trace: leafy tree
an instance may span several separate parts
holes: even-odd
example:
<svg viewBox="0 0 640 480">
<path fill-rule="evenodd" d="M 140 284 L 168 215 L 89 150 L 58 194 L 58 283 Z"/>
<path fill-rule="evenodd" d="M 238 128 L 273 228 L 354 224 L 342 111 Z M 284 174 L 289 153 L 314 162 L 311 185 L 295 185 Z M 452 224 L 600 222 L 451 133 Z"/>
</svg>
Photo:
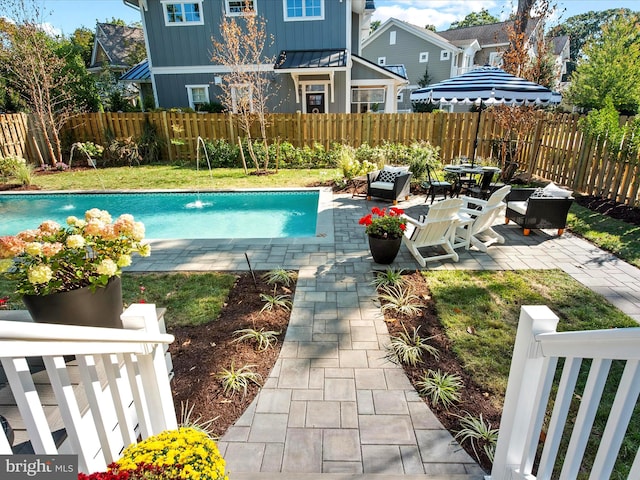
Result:
<svg viewBox="0 0 640 480">
<path fill-rule="evenodd" d="M 553 37 L 564 35 L 570 36 L 570 57 L 573 63 L 579 59 L 584 44 L 593 36 L 597 37 L 601 35 L 602 26 L 617 17 L 629 17 L 633 16 L 633 12 L 629 9 L 610 9 L 601 11 L 591 11 L 570 17 L 562 23 L 550 29 L 549 35 Z"/>
<path fill-rule="evenodd" d="M 568 94 L 569 99 L 577 106 L 587 109 L 602 108 L 608 96 L 619 113 L 634 115 L 640 111 L 640 29 L 638 25 L 640 16 L 635 15 L 630 17 L 620 16 L 603 26 L 601 35 L 592 37 L 583 48 L 584 57 L 579 60 L 576 71 L 574 72 Z"/>
<path fill-rule="evenodd" d="M 377 30 L 381 25 L 381 21 L 379 20 L 375 20 L 370 23 L 370 34 Z"/>
<path fill-rule="evenodd" d="M 94 42 L 95 32 L 85 27 L 79 27 L 73 33 L 70 39 L 72 44 L 76 47 L 82 58 L 87 68 L 91 62 L 92 53 Z"/>
<path fill-rule="evenodd" d="M 451 23 L 450 29 L 454 29 L 475 26 L 498 23 L 500 20 L 496 17 L 490 14 L 487 9 L 483 8 L 480 12 L 473 12 L 468 14 L 464 19 L 460 21 L 456 21 Z"/>
<path fill-rule="evenodd" d="M 431 77 L 428 72 L 428 67 L 426 67 L 425 70 L 424 74 L 421 78 L 417 80 L 417 84 L 422 88 L 425 87 L 431 83 Z"/>
<path fill-rule="evenodd" d="M 257 170 L 261 170 L 255 150 L 251 132 L 254 121 L 259 124 L 262 146 L 265 152 L 263 169 L 267 171 L 269 160 L 269 150 L 267 142 L 267 128 L 270 122 L 268 107 L 269 100 L 277 92 L 278 83 L 270 81 L 270 74 L 254 66 L 275 63 L 275 57 L 269 57 L 263 53 L 268 41 L 273 41 L 266 34 L 266 21 L 252 10 L 247 2 L 243 14 L 236 17 L 223 16 L 219 29 L 220 36 L 212 38 L 213 48 L 212 63 L 225 66 L 228 71 L 223 77 L 221 101 L 227 110 L 238 115 L 240 126 L 246 136 L 249 153 Z"/>
<path fill-rule="evenodd" d="M 433 32 L 436 32 L 436 26 L 432 24 L 426 24 L 424 28 Z"/>
<path fill-rule="evenodd" d="M 73 54 L 58 50 L 59 42 L 49 36 L 41 29 L 42 15 L 36 0 L 0 0 L 0 11 L 7 12 L 12 20 L 0 19 L 0 63 L 4 68 L 3 73 L 8 86 L 21 97 L 35 117 L 35 124 L 42 134 L 46 148 L 45 154 L 53 165 L 62 160 L 62 143 L 60 132 L 67 119 L 84 106 L 82 99 L 74 97 L 73 93 L 78 81 L 77 75 L 72 75 L 67 61 Z"/>
</svg>

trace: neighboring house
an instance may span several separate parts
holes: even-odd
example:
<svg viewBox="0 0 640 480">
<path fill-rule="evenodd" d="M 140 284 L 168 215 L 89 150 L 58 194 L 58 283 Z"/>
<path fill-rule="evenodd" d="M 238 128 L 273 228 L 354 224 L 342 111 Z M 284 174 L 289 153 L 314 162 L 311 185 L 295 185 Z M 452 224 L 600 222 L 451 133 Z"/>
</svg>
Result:
<svg viewBox="0 0 640 480">
<path fill-rule="evenodd" d="M 144 33 L 141 28 L 105 23 L 97 23 L 93 49 L 92 52 L 91 63 L 88 69 L 91 73 L 99 74 L 107 67 L 116 74 L 116 78 L 141 60 L 145 55 Z"/>
<path fill-rule="evenodd" d="M 273 37 L 273 45 L 265 46 L 264 56 L 277 58 L 275 64 L 254 66 L 272 72 L 273 80 L 280 84 L 277 98 L 273 99 L 271 110 L 280 112 L 329 113 L 376 111 L 395 112 L 397 94 L 408 82 L 402 76 L 360 57 L 361 39 L 369 31 L 370 19 L 375 7 L 372 0 L 250 0 L 248 4 L 251 10 L 265 19 L 268 37 Z M 177 107 L 199 108 L 202 104 L 217 101 L 222 92 L 221 86 L 227 67 L 211 63 L 212 37 L 219 38 L 219 27 L 223 16 L 239 16 L 244 14 L 245 0 L 208 0 L 186 1 L 158 0 L 124 0 L 125 4 L 140 9 L 148 55 L 148 68 L 157 106 L 166 108 Z"/>
<path fill-rule="evenodd" d="M 552 38 L 553 44 L 553 53 L 555 57 L 556 78 L 558 79 L 558 89 L 562 91 L 567 86 L 567 67 L 570 60 L 570 37 L 565 35 Z"/>
<path fill-rule="evenodd" d="M 107 71 L 111 76 L 102 79 L 111 88 L 117 84 L 125 98 L 132 104 L 137 104 L 139 97 L 141 106 L 144 93 L 141 83 L 123 81 L 121 75 L 129 70 L 132 66 L 137 64 L 146 54 L 143 29 L 139 28 L 107 23 L 97 23 L 91 62 L 88 71 L 96 75 L 101 75 Z M 108 94 L 103 95 L 108 99 Z"/>
<path fill-rule="evenodd" d="M 436 32 L 396 19 L 390 18 L 363 41 L 363 56 L 371 61 L 382 65 L 387 63 L 404 64 L 410 84 L 402 101 L 398 106 L 399 111 L 411 111 L 409 93 L 419 87 L 418 82 L 428 73 L 429 83 L 436 83 L 464 73 L 483 65 L 501 66 L 501 54 L 509 47 L 508 31 L 515 26 L 513 21 L 502 22 L 493 24 L 468 27 Z M 530 19 L 525 32 L 533 55 L 536 35 L 542 34 L 542 22 L 538 19 Z M 558 72 L 566 72 L 566 64 L 568 57 L 564 52 L 564 46 L 559 50 L 554 38 L 554 42 Z M 440 105 L 446 109 L 453 110 L 454 105 Z M 467 110 L 466 106 L 460 106 L 455 110 Z"/>
<path fill-rule="evenodd" d="M 422 28 L 394 18 L 390 18 L 379 27 L 367 38 L 363 41 L 362 48 L 363 56 L 372 62 L 381 66 L 394 65 L 403 65 L 410 85 L 398 96 L 398 111 L 411 111 L 411 105 L 409 99 L 409 93 L 419 87 L 418 82 L 428 73 L 430 83 L 435 83 L 457 75 L 457 63 L 467 50 L 473 52 L 473 44 L 467 49 L 460 48 L 430 30 Z"/>
</svg>

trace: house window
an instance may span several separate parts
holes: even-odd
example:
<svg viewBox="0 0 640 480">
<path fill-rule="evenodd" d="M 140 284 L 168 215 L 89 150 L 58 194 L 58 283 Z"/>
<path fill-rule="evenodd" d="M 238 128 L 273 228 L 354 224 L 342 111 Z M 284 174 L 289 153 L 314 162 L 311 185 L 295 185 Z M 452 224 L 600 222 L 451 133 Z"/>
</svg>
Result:
<svg viewBox="0 0 640 480">
<path fill-rule="evenodd" d="M 390 45 L 395 45 L 396 43 L 396 31 L 391 31 L 390 34 Z"/>
<path fill-rule="evenodd" d="M 202 0 L 195 2 L 185 2 L 163 1 L 162 4 L 164 13 L 165 25 L 170 26 L 195 25 L 200 25 L 205 24 L 202 15 Z"/>
<path fill-rule="evenodd" d="M 440 60 L 442 61 L 449 60 L 451 52 L 446 50 L 442 50 L 440 56 Z"/>
<path fill-rule="evenodd" d="M 373 88 L 353 88 L 351 102 L 357 107 L 355 111 L 359 113 L 365 113 L 371 111 L 376 112 L 385 106 L 385 95 L 386 91 L 385 88 Z"/>
<path fill-rule="evenodd" d="M 386 65 L 386 57 L 378 57 L 378 58 L 377 62 L 379 66 L 383 66 Z"/>
<path fill-rule="evenodd" d="M 235 113 L 244 112 L 246 111 L 253 112 L 253 102 L 251 86 L 248 84 L 238 84 L 231 86 L 232 112 Z"/>
<path fill-rule="evenodd" d="M 255 0 L 225 0 L 226 12 L 227 16 L 240 16 L 246 13 L 255 13 Z"/>
<path fill-rule="evenodd" d="M 494 66 L 501 66 L 502 64 L 502 56 L 500 52 L 491 52 L 489 55 L 489 65 Z"/>
<path fill-rule="evenodd" d="M 419 62 L 422 63 L 426 63 L 428 62 L 429 52 L 420 52 L 419 57 Z"/>
<path fill-rule="evenodd" d="M 209 103 L 209 85 L 186 85 L 188 95 L 189 103 L 189 107 L 195 109 L 193 110 L 199 111 L 203 105 Z"/>
<path fill-rule="evenodd" d="M 397 102 L 399 103 L 403 103 L 404 101 L 404 92 L 399 92 L 397 95 Z"/>
<path fill-rule="evenodd" d="M 284 8 L 284 21 L 310 20 L 320 20 L 324 19 L 324 0 L 283 0 Z"/>
</svg>

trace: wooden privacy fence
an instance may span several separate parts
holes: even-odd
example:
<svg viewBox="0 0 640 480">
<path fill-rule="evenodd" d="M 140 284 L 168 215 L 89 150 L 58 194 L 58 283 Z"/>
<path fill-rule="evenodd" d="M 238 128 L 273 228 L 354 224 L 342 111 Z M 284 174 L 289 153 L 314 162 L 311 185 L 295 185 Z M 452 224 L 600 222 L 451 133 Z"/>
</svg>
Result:
<svg viewBox="0 0 640 480">
<path fill-rule="evenodd" d="M 356 146 L 366 143 L 373 147 L 388 142 L 409 144 L 417 140 L 427 141 L 440 148 L 441 161 L 446 164 L 458 157 L 472 157 L 474 140 L 478 139 L 476 157 L 499 163 L 492 149 L 492 144 L 504 136 L 491 111 L 484 111 L 478 119 L 478 113 L 462 113 L 342 114 L 273 114 L 267 133 L 268 139 L 286 141 L 298 147 L 318 143 L 329 149 L 333 143 L 343 143 Z M 523 132 L 521 140 L 523 145 L 517 160 L 526 173 L 544 178 L 585 194 L 601 196 L 632 205 L 640 204 L 640 160 L 637 155 L 632 157 L 612 154 L 605 143 L 585 136 L 578 127 L 579 115 L 536 112 L 537 124 L 528 132 Z M 65 132 L 72 141 L 92 141 L 105 146 L 109 137 L 140 139 L 147 123 L 154 126 L 165 143 L 163 159 L 169 161 L 196 161 L 198 138 L 222 139 L 235 143 L 242 133 L 236 116 L 227 114 L 207 114 L 164 112 L 148 113 L 90 113 L 77 116 L 70 120 Z M 28 148 L 30 131 L 4 125 L 11 125 L 13 115 L 0 115 L 0 141 L 19 146 L 35 164 L 37 160 Z M 0 151 L 4 156 L 13 147 L 1 145 Z M 257 128 L 252 134 L 254 138 L 260 135 Z M 630 119 L 620 117 L 623 123 Z"/>
</svg>

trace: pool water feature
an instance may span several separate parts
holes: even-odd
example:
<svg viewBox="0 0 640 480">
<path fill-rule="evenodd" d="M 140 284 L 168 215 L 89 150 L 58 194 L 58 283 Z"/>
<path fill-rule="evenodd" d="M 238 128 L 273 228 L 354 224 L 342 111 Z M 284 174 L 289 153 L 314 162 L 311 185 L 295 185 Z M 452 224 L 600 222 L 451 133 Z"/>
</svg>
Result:
<svg viewBox="0 0 640 480">
<path fill-rule="evenodd" d="M 191 192 L 73 193 L 37 194 L 0 194 L 0 235 L 13 235 L 25 229 L 35 229 L 42 221 L 50 219 L 64 225 L 69 215 L 82 218 L 86 210 L 93 208 L 107 210 L 114 218 L 124 213 L 129 213 L 145 224 L 147 239 L 199 239 L 284 238 L 315 237 L 319 202 L 319 190 L 278 190 L 274 191 Z"/>
</svg>

